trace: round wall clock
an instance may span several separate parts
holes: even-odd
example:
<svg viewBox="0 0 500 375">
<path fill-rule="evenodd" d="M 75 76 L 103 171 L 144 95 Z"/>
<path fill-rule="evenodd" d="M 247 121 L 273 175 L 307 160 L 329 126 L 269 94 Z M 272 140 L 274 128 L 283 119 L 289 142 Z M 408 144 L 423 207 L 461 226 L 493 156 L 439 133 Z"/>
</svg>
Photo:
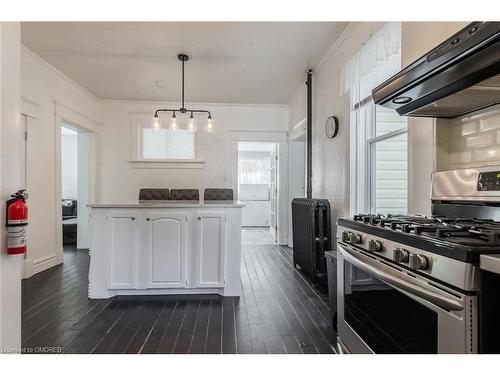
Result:
<svg viewBox="0 0 500 375">
<path fill-rule="evenodd" d="M 333 138 L 337 136 L 339 126 L 337 117 L 335 116 L 329 116 L 326 121 L 325 126 L 325 133 L 328 138 Z"/>
</svg>

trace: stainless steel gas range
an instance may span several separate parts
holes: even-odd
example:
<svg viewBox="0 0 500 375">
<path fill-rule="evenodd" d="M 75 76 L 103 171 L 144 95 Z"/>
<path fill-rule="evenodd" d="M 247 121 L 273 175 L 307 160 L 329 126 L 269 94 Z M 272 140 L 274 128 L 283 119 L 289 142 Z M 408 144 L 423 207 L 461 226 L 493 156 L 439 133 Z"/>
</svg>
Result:
<svg viewBox="0 0 500 375">
<path fill-rule="evenodd" d="M 432 216 L 410 215 L 356 215 L 351 219 L 338 219 L 337 274 L 338 302 L 338 341 L 340 350 L 355 353 L 477 353 L 479 344 L 479 259 L 482 254 L 500 254 L 500 167 L 488 167 L 479 169 L 467 169 L 434 173 L 432 180 Z"/>
</svg>

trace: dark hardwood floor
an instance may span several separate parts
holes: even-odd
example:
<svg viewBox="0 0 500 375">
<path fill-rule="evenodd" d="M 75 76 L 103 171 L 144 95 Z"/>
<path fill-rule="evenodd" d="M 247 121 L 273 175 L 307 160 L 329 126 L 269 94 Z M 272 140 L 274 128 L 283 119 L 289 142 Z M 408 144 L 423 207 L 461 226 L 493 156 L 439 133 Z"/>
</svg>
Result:
<svg viewBox="0 0 500 375">
<path fill-rule="evenodd" d="M 290 249 L 273 245 L 255 245 L 243 244 L 241 284 L 242 282 L 242 297 L 222 297 L 217 295 L 116 297 L 104 300 L 88 300 L 87 295 L 87 278 L 89 258 L 87 250 L 65 249 L 64 264 L 43 272 L 23 281 L 22 290 L 22 342 L 25 352 L 39 353 L 41 348 L 54 347 L 53 352 L 72 353 L 334 353 L 335 335 L 330 325 L 326 289 L 312 283 L 300 272 L 293 268 Z"/>
</svg>

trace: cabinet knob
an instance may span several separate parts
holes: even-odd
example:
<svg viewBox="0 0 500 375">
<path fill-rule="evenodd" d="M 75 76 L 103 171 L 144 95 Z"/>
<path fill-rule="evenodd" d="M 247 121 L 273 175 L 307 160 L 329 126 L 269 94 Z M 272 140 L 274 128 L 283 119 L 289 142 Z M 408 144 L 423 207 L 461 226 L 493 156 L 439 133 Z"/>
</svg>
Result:
<svg viewBox="0 0 500 375">
<path fill-rule="evenodd" d="M 131 220 L 135 220 L 135 217 L 131 217 Z"/>
<path fill-rule="evenodd" d="M 146 218 L 147 221 L 150 221 L 150 218 Z"/>
<path fill-rule="evenodd" d="M 201 219 L 200 215 L 199 217 L 197 217 L 198 220 L 202 220 Z"/>
</svg>

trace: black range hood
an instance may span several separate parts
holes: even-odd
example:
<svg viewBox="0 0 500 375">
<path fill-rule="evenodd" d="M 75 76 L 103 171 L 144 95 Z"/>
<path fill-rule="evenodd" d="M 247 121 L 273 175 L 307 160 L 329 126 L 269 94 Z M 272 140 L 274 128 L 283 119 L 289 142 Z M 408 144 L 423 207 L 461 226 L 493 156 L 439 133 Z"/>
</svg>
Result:
<svg viewBox="0 0 500 375">
<path fill-rule="evenodd" d="M 431 51 L 373 90 L 372 95 L 374 103 L 396 110 L 400 115 L 427 117 L 454 118 L 474 111 L 492 106 L 500 103 L 500 22 L 473 22 Z"/>
</svg>

